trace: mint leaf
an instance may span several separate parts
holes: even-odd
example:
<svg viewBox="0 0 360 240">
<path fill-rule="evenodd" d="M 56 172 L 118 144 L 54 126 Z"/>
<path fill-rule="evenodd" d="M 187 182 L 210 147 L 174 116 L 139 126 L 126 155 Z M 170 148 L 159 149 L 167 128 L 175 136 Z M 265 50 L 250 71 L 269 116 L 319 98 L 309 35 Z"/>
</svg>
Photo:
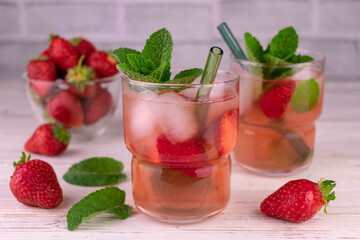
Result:
<svg viewBox="0 0 360 240">
<path fill-rule="evenodd" d="M 138 51 L 133 49 L 127 48 L 118 48 L 112 52 L 112 56 L 114 56 L 119 62 L 120 63 L 124 63 L 129 64 L 128 60 L 127 55 L 132 54 L 140 55 L 142 54 Z"/>
<path fill-rule="evenodd" d="M 171 73 L 170 70 L 171 66 L 170 65 L 170 61 L 168 61 L 161 64 L 161 65 L 150 74 L 150 76 L 156 79 L 158 83 L 159 82 L 162 83 L 168 81 L 170 78 Z"/>
<path fill-rule="evenodd" d="M 101 189 L 91 193 L 78 202 L 74 204 L 68 212 L 66 217 L 67 219 L 67 226 L 68 230 L 72 231 L 77 229 L 83 222 L 99 214 L 104 213 L 109 213 L 120 219 L 125 219 L 130 216 L 131 207 L 124 204 L 126 195 L 125 192 L 116 187 L 106 187 L 108 188 Z"/>
<path fill-rule="evenodd" d="M 293 55 L 289 60 L 289 62 L 294 64 L 296 63 L 300 63 L 311 62 L 315 60 L 310 56 L 304 55 L 303 55 Z"/>
<path fill-rule="evenodd" d="M 247 56 L 249 61 L 260 62 L 264 62 L 264 58 L 263 57 L 264 53 L 263 48 L 257 39 L 249 33 L 248 32 L 244 34 L 244 37 L 245 45 Z"/>
<path fill-rule="evenodd" d="M 198 68 L 194 68 L 192 69 L 184 70 L 179 73 L 170 81 L 167 83 L 176 84 L 190 84 L 203 73 L 203 70 Z"/>
<path fill-rule="evenodd" d="M 126 64 L 117 64 L 117 69 L 125 74 L 128 78 L 132 80 L 146 82 L 159 83 L 159 80 L 149 75 L 145 75 L 137 72 L 131 69 L 132 68 L 130 65 Z"/>
<path fill-rule="evenodd" d="M 265 59 L 267 63 L 272 64 L 262 70 L 264 71 L 265 80 L 266 79 L 271 79 L 284 78 L 292 75 L 292 68 L 282 67 L 288 64 L 285 60 L 279 58 L 271 55 L 267 53 L 265 53 L 264 58 Z"/>
<path fill-rule="evenodd" d="M 320 90 L 318 83 L 313 79 L 308 79 L 310 80 L 300 82 L 296 87 L 296 88 L 291 98 L 291 104 L 294 111 L 298 113 L 303 113 L 313 109 L 316 105 L 318 101 Z"/>
<path fill-rule="evenodd" d="M 166 28 L 162 28 L 151 35 L 146 41 L 146 43 L 143 50 L 142 49 L 142 54 L 153 63 L 155 67 L 159 67 L 163 62 L 170 62 L 171 58 L 171 55 L 173 47 L 173 41 L 171 35 L 167 29 Z"/>
<path fill-rule="evenodd" d="M 97 157 L 93 158 L 89 158 L 82 161 L 71 166 L 69 170 L 64 174 L 63 179 L 68 183 L 81 186 L 100 186 L 113 185 L 118 183 L 126 179 L 126 175 L 122 171 L 124 166 L 121 162 L 117 161 L 112 158 L 102 157 Z"/>
<path fill-rule="evenodd" d="M 292 27 L 288 27 L 279 31 L 277 35 L 272 39 L 267 49 L 268 52 L 272 55 L 281 59 L 286 60 L 288 59 L 295 54 L 298 44 L 298 36 L 294 28 Z"/>
<path fill-rule="evenodd" d="M 128 54 L 127 57 L 128 62 L 136 72 L 143 74 L 145 74 L 145 75 L 152 71 L 154 68 L 154 66 L 148 59 L 141 55 L 135 54 Z"/>
</svg>

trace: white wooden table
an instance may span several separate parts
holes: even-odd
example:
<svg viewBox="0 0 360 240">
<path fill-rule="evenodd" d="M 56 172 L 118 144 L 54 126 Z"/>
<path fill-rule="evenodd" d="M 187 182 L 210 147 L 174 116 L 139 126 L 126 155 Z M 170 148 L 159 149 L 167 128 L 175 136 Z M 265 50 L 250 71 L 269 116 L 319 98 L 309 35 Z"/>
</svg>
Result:
<svg viewBox="0 0 360 240">
<path fill-rule="evenodd" d="M 157 222 L 135 212 L 130 218 L 123 221 L 106 214 L 98 215 L 85 223 L 72 233 L 67 230 L 65 217 L 68 210 L 74 203 L 99 188 L 89 187 L 80 187 L 67 184 L 62 178 L 67 169 L 74 163 L 88 157 L 97 156 L 107 156 L 116 158 L 124 162 L 128 180 L 117 186 L 127 192 L 126 202 L 133 206 L 130 177 L 130 164 L 131 154 L 126 150 L 123 139 L 120 108 L 111 125 L 111 130 L 104 135 L 90 142 L 79 144 L 71 144 L 66 152 L 56 157 L 47 157 L 33 155 L 49 162 L 54 167 L 64 194 L 64 201 L 58 208 L 48 210 L 26 206 L 16 201 L 10 191 L 9 185 L 10 177 L 13 171 L 12 161 L 18 161 L 24 144 L 37 125 L 24 96 L 20 78 L 13 81 L 0 81 L 0 239 L 111 239 L 178 239 L 204 239 L 208 240 L 233 239 L 360 239 L 360 80 L 356 79 L 336 83 L 328 81 L 326 85 L 324 113 L 317 123 L 316 149 L 313 164 L 305 171 L 295 176 L 278 178 L 267 178 L 251 174 L 243 170 L 234 161 L 232 173 L 231 199 L 228 206 L 221 214 L 202 222 L 185 225 L 174 225 Z M 337 181 L 336 193 L 337 197 L 336 201 L 330 203 L 327 215 L 321 211 L 312 220 L 299 224 L 291 223 L 267 217 L 259 212 L 259 204 L 269 194 L 290 179 L 306 178 L 316 181 L 322 177 Z"/>
</svg>

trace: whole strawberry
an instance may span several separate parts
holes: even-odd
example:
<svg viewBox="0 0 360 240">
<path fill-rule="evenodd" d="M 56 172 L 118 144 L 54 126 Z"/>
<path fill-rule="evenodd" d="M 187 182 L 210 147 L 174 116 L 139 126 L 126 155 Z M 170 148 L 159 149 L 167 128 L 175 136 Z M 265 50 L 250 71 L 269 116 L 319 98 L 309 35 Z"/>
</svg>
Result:
<svg viewBox="0 0 360 240">
<path fill-rule="evenodd" d="M 26 151 L 34 153 L 39 153 L 45 155 L 52 156 L 57 155 L 63 152 L 67 148 L 70 138 L 70 136 L 66 129 L 58 125 L 54 124 L 43 124 L 38 127 L 35 131 L 31 137 L 26 143 L 24 147 Z"/>
<path fill-rule="evenodd" d="M 30 160 L 31 156 L 26 157 L 25 153 L 23 153 L 20 161 L 14 164 L 15 170 L 10 181 L 10 187 L 11 191 L 18 201 L 26 205 L 44 208 L 53 208 L 59 205 L 63 201 L 62 190 L 59 184 L 55 173 L 51 165 L 44 161 L 38 159 Z"/>
<path fill-rule="evenodd" d="M 93 51 L 88 57 L 86 61 L 86 65 L 91 67 L 95 70 L 99 77 L 104 78 L 102 77 L 107 77 L 115 75 L 118 71 L 116 68 L 116 64 L 117 64 L 116 60 L 110 55 L 103 51 Z"/>
<path fill-rule="evenodd" d="M 73 128 L 80 127 L 84 122 L 84 115 L 81 103 L 79 99 L 73 94 L 67 90 L 62 90 L 52 95 L 46 106 L 48 115 L 57 121 L 61 123 L 67 127 L 75 127 Z"/>
<path fill-rule="evenodd" d="M 94 70 L 90 67 L 86 66 L 82 66 L 82 62 L 85 56 L 86 55 L 82 55 L 76 67 L 69 69 L 65 78 L 67 83 L 69 84 L 70 90 L 72 93 L 78 96 L 85 98 L 94 96 L 96 94 L 99 87 L 99 83 L 94 82 L 91 80 L 96 80 L 97 76 Z"/>
<path fill-rule="evenodd" d="M 324 205 L 324 212 L 327 213 L 326 208 L 328 202 L 335 199 L 335 192 L 331 192 L 336 185 L 335 181 L 329 180 L 320 181 L 318 184 L 305 179 L 300 179 L 298 180 L 294 180 L 287 183 L 269 196 L 262 202 L 260 208 L 262 212 L 269 216 L 286 220 L 292 222 L 303 222 L 311 219 Z"/>
<path fill-rule="evenodd" d="M 94 97 L 90 98 L 84 100 L 83 104 L 85 117 L 85 124 L 88 125 L 92 124 L 96 122 L 101 118 L 106 115 L 111 111 L 113 104 L 112 97 L 109 91 L 105 89 L 101 88 L 100 88 Z"/>
<path fill-rule="evenodd" d="M 92 52 L 95 51 L 95 48 L 92 43 L 89 42 L 89 41 L 84 38 L 80 37 L 76 38 L 74 38 L 68 41 L 75 47 L 75 49 L 77 53 L 79 57 L 80 56 L 84 55 L 86 59 L 86 57 Z"/>
<path fill-rule="evenodd" d="M 51 58 L 57 65 L 61 70 L 66 71 L 71 68 L 77 65 L 78 61 L 78 56 L 74 46 L 69 42 L 62 38 L 57 36 L 53 36 L 55 37 L 49 37 L 51 38 L 51 42 L 49 48 L 49 53 Z"/>
<path fill-rule="evenodd" d="M 52 87 L 52 82 L 56 81 L 57 75 L 57 71 L 55 63 L 50 59 L 46 57 L 40 56 L 30 61 L 27 67 L 27 74 L 30 81 L 29 85 L 32 90 L 42 99 L 47 97 L 51 91 Z"/>
<path fill-rule="evenodd" d="M 266 116 L 272 119 L 279 119 L 285 111 L 286 108 L 291 99 L 293 93 L 295 89 L 296 85 L 295 81 L 291 80 L 290 80 L 278 85 L 276 85 L 265 92 L 260 99 L 259 105 L 262 110 Z"/>
</svg>

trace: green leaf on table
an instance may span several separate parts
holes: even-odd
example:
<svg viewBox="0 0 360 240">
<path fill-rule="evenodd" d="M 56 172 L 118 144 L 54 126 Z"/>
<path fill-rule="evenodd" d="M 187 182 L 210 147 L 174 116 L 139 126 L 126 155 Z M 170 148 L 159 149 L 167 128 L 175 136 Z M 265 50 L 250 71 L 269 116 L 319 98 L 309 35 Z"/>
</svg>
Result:
<svg viewBox="0 0 360 240">
<path fill-rule="evenodd" d="M 133 55 L 141 55 L 141 52 L 138 51 L 133 49 L 127 48 L 118 48 L 112 52 L 112 54 L 120 63 L 124 63 L 129 64 L 128 59 L 128 55 L 132 54 Z"/>
<path fill-rule="evenodd" d="M 278 32 L 278 33 L 271 41 L 266 51 L 268 52 L 275 57 L 277 57 L 281 59 L 286 60 L 293 56 L 295 53 L 298 46 L 298 36 L 294 28 L 292 27 L 286 27 Z"/>
<path fill-rule="evenodd" d="M 313 109 L 316 105 L 317 104 L 320 92 L 319 84 L 314 80 L 316 79 L 308 79 L 310 80 L 300 82 L 296 87 L 296 88 L 291 98 L 291 104 L 294 111 L 298 113 L 303 113 Z"/>
<path fill-rule="evenodd" d="M 163 62 L 167 62 L 171 60 L 171 55 L 173 47 L 173 41 L 170 32 L 165 28 L 163 28 L 159 30 L 150 35 L 150 36 L 146 41 L 146 43 L 143 50 L 142 49 L 142 54 L 153 63 L 155 67 L 159 67 Z"/>
<path fill-rule="evenodd" d="M 130 216 L 132 208 L 128 205 L 124 204 L 126 195 L 125 192 L 116 187 L 106 187 L 108 188 L 101 189 L 91 193 L 78 202 L 73 205 L 68 212 L 66 217 L 67 219 L 67 226 L 68 230 L 72 231 L 77 229 L 82 223 L 91 218 L 99 214 L 104 213 L 109 213 L 120 219 L 125 219 Z"/>
<path fill-rule="evenodd" d="M 65 174 L 63 177 L 66 182 L 72 184 L 82 186 L 100 186 L 113 185 L 118 183 L 126 179 L 126 175 L 122 171 L 124 166 L 121 162 L 116 160 L 112 158 L 102 157 L 96 157 L 94 158 L 89 158 L 82 161 L 71 166 L 69 170 Z"/>
</svg>

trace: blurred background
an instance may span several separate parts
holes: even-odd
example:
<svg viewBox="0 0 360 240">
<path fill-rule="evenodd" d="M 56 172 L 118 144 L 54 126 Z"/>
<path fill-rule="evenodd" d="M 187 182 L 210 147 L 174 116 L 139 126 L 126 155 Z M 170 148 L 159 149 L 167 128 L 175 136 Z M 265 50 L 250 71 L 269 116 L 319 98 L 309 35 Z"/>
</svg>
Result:
<svg viewBox="0 0 360 240">
<path fill-rule="evenodd" d="M 82 36 L 94 42 L 97 48 L 109 50 L 124 46 L 141 50 L 147 37 L 156 30 L 166 26 L 174 37 L 174 48 L 172 66 L 195 67 L 202 67 L 205 63 L 209 48 L 213 45 L 218 45 L 226 51 L 221 67 L 227 69 L 229 65 L 229 50 L 225 45 L 215 27 L 225 20 L 242 44 L 243 33 L 249 31 L 259 38 L 264 46 L 281 28 L 291 25 L 295 27 L 300 37 L 299 47 L 317 50 L 325 53 L 328 59 L 326 73 L 329 80 L 342 80 L 346 78 L 360 77 L 360 0 L 196 0 L 45 0 L 0 0 L 0 81 L 20 81 L 21 73 L 25 71 L 28 60 L 34 58 L 43 50 L 47 48 L 46 40 L 50 33 L 61 35 L 66 38 Z"/>
</svg>

